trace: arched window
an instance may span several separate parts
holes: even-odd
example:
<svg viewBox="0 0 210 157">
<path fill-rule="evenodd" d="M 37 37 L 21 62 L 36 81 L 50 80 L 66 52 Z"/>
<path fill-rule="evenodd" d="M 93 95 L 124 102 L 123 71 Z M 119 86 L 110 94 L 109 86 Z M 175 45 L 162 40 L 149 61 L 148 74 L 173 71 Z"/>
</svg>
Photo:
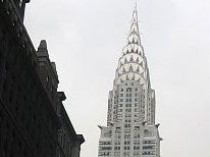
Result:
<svg viewBox="0 0 210 157">
<path fill-rule="evenodd" d="M 149 137 L 153 136 L 152 132 L 147 130 L 144 130 L 144 137 Z"/>
<path fill-rule="evenodd" d="M 132 92 L 132 88 L 127 88 L 126 91 L 128 92 Z"/>
</svg>

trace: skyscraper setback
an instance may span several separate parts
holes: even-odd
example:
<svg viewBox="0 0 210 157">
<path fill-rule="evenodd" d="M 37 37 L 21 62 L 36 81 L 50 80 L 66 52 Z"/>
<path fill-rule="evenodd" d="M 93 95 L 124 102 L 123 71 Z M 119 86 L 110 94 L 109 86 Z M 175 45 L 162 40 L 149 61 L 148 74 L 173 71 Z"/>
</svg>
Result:
<svg viewBox="0 0 210 157">
<path fill-rule="evenodd" d="M 107 122 L 107 126 L 99 126 L 101 133 L 99 141 L 99 149 L 98 156 L 115 157 L 160 157 L 160 143 L 161 139 L 158 130 L 159 124 L 155 124 L 155 91 L 151 87 L 148 65 L 147 64 L 147 60 L 145 56 L 139 32 L 138 18 L 137 7 L 133 10 L 132 18 L 132 22 L 130 28 L 130 32 L 127 38 L 127 44 L 122 51 L 122 55 L 119 59 L 115 77 L 113 85 L 113 89 L 109 92 L 108 105 Z"/>
</svg>

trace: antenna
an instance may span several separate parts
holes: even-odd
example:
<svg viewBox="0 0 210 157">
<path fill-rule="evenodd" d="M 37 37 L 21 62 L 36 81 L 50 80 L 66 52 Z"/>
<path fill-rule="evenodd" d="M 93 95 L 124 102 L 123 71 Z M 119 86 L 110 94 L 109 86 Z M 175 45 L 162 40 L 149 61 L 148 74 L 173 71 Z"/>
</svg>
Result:
<svg viewBox="0 0 210 157">
<path fill-rule="evenodd" d="M 134 6 L 134 10 L 137 11 L 138 10 L 138 6 L 139 0 L 133 0 Z"/>
<path fill-rule="evenodd" d="M 134 0 L 134 10 L 137 10 L 138 4 L 138 0 Z"/>
<path fill-rule="evenodd" d="M 133 18 L 133 22 L 138 22 L 138 1 L 140 0 L 133 0 L 134 4 L 133 15 L 132 14 Z"/>
</svg>

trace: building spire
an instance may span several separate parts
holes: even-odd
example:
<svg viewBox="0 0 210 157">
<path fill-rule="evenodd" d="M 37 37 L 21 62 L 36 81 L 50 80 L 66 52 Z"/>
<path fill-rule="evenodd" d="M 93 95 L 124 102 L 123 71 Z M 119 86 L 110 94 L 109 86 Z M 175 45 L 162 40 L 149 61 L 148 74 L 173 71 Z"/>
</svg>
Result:
<svg viewBox="0 0 210 157">
<path fill-rule="evenodd" d="M 138 22 L 138 10 L 137 12 L 138 8 L 138 0 L 135 0 L 134 3 L 133 17 L 133 20 L 137 22 Z"/>
<path fill-rule="evenodd" d="M 132 20 L 130 28 L 130 30 L 128 38 L 128 44 L 136 44 L 141 45 L 140 33 L 139 32 L 138 17 L 138 11 L 137 11 L 138 9 L 137 4 L 137 0 L 135 0 L 134 7 L 132 14 Z"/>
</svg>

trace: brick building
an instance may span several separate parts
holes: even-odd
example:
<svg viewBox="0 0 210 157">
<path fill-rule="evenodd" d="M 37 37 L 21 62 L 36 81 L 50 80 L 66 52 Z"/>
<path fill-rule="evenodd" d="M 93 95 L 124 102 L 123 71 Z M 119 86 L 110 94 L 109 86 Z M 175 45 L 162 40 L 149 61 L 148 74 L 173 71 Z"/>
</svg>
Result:
<svg viewBox="0 0 210 157">
<path fill-rule="evenodd" d="M 50 61 L 48 53 L 46 41 L 42 40 L 38 49 L 38 50 L 35 49 L 23 24 L 25 5 L 30 0 L 0 0 L 0 157 L 79 157 L 80 150 L 80 146 L 84 141 L 83 136 L 76 133 L 70 121 L 62 103 L 66 99 L 64 92 L 57 91 L 59 82 L 56 70 L 55 63 Z"/>
</svg>

